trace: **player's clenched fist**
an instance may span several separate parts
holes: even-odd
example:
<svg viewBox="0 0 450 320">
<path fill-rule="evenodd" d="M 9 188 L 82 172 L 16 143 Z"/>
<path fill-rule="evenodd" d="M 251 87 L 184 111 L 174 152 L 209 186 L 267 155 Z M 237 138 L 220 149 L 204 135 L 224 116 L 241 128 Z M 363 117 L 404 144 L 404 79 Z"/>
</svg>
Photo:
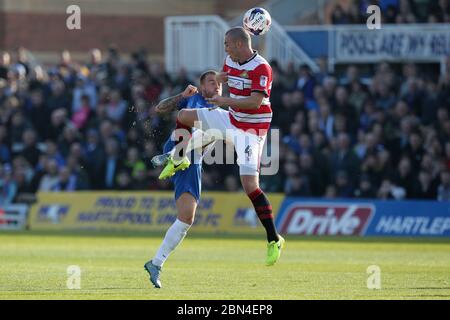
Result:
<svg viewBox="0 0 450 320">
<path fill-rule="evenodd" d="M 183 98 L 187 98 L 192 96 L 196 94 L 198 91 L 197 87 L 196 87 L 192 85 L 188 85 L 185 90 L 184 90 L 182 94 Z"/>
<path fill-rule="evenodd" d="M 220 83 L 224 83 L 228 81 L 228 74 L 225 72 L 221 72 L 216 75 L 216 80 Z"/>
</svg>

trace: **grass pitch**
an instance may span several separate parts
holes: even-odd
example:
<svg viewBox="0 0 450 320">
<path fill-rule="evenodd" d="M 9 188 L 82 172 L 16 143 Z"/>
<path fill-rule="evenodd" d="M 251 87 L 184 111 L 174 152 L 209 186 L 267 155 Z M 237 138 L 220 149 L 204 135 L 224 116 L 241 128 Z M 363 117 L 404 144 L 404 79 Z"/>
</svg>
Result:
<svg viewBox="0 0 450 320">
<path fill-rule="evenodd" d="M 207 238 L 188 236 L 172 255 L 164 267 L 162 277 L 163 289 L 153 289 L 142 266 L 154 253 L 160 244 L 161 236 L 139 236 L 79 234 L 75 235 L 57 235 L 27 232 L 19 233 L 0 233 L 0 300 L 7 299 L 202 299 L 450 299 L 450 240 L 420 240 L 342 239 L 319 239 L 286 237 L 286 247 L 278 264 L 273 267 L 265 267 L 264 262 L 266 249 L 264 239 L 248 239 L 211 237 Z M 71 290 L 67 288 L 67 269 L 68 265 L 78 265 L 81 269 L 81 290 Z M 371 265 L 378 265 L 381 269 L 381 290 L 371 290 L 367 288 L 367 268 Z"/>
</svg>

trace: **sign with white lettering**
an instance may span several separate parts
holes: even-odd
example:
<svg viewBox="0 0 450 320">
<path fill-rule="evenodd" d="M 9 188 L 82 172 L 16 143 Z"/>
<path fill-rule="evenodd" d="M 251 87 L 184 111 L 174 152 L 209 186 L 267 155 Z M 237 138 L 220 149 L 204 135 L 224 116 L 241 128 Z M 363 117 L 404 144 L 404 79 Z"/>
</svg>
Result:
<svg viewBox="0 0 450 320">
<path fill-rule="evenodd" d="M 347 235 L 358 236 L 415 236 L 438 237 L 450 237 L 450 203 L 434 201 L 396 201 L 360 200 L 356 201 L 350 200 L 317 201 L 308 199 L 294 198 L 286 198 L 281 207 L 276 220 L 277 227 L 282 234 L 303 235 L 324 235 L 343 236 Z"/>
<path fill-rule="evenodd" d="M 343 29 L 340 28 L 336 30 L 335 52 L 337 62 L 370 62 L 383 60 L 394 61 L 403 61 L 408 60 L 421 61 L 440 62 L 442 58 L 447 57 L 450 53 L 450 28 L 437 28 L 429 27 L 425 30 L 417 27 L 410 27 L 406 28 L 396 27 L 384 27 L 380 30 L 370 30 L 366 28 L 361 28 L 355 29 L 351 28 Z"/>
</svg>

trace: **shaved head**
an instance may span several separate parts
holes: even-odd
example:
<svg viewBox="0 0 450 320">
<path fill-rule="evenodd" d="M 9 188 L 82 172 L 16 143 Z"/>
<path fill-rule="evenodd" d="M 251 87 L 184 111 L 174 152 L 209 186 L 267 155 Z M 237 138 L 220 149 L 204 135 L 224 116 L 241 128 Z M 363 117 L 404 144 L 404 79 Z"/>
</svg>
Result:
<svg viewBox="0 0 450 320">
<path fill-rule="evenodd" d="M 247 60 L 254 54 L 254 50 L 252 49 L 251 40 L 250 34 L 242 27 L 233 27 L 226 32 L 224 42 L 225 51 L 229 56 L 232 61 L 239 62 L 243 62 Z"/>
<path fill-rule="evenodd" d="M 250 34 L 242 27 L 236 26 L 238 27 L 234 27 L 228 30 L 225 35 L 229 37 L 232 41 L 241 41 L 244 43 L 249 43 L 250 45 L 251 39 Z"/>
</svg>

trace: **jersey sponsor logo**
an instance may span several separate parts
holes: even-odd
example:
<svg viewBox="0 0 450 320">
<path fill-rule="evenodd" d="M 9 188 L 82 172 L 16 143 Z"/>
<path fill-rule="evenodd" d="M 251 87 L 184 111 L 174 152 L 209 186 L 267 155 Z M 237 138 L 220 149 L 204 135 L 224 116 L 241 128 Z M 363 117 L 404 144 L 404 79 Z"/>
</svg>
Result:
<svg viewBox="0 0 450 320">
<path fill-rule="evenodd" d="M 279 226 L 281 233 L 296 235 L 343 235 L 347 236 L 356 235 L 363 235 L 368 226 L 375 211 L 374 205 L 366 204 L 326 203 L 306 203 L 294 202 L 282 211 Z"/>
<path fill-rule="evenodd" d="M 244 88 L 244 82 L 245 81 L 234 78 L 229 77 L 228 80 L 228 85 L 230 88 L 234 88 L 239 90 L 243 90 Z"/>
<path fill-rule="evenodd" d="M 266 87 L 268 82 L 268 77 L 263 75 L 261 76 L 260 77 L 260 86 L 262 87 Z"/>
</svg>

